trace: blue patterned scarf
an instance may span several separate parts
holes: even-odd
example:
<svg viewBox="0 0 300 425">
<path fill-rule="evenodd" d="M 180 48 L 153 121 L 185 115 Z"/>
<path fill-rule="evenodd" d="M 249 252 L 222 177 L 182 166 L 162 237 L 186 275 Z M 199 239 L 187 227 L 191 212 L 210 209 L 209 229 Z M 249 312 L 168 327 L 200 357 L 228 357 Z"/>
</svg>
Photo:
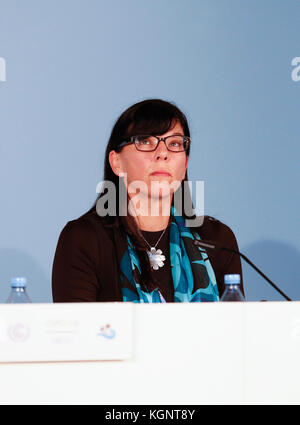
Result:
<svg viewBox="0 0 300 425">
<path fill-rule="evenodd" d="M 171 211 L 170 240 L 170 258 L 174 290 L 174 302 L 204 302 L 219 301 L 219 294 L 214 271 L 205 250 L 192 244 L 195 238 L 200 239 L 199 234 L 185 226 L 185 221 L 172 206 Z M 141 303 L 166 302 L 158 288 L 150 292 L 143 291 L 140 284 L 140 277 L 141 271 L 139 258 L 128 235 L 126 235 L 128 247 L 121 260 L 121 278 L 122 287 L 123 301 L 127 301 Z"/>
</svg>

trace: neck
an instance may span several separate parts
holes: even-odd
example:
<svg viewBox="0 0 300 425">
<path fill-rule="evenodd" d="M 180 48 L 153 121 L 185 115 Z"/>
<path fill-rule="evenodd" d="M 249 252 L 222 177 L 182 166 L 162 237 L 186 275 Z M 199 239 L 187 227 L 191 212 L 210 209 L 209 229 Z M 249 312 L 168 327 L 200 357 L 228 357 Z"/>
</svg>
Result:
<svg viewBox="0 0 300 425">
<path fill-rule="evenodd" d="M 151 208 L 151 203 L 147 204 L 145 203 L 143 208 L 136 212 L 136 216 L 134 217 L 140 230 L 149 231 L 161 231 L 165 229 L 168 225 L 170 217 L 171 201 L 169 198 L 167 201 L 160 198 L 152 204 L 152 211 Z"/>
<path fill-rule="evenodd" d="M 140 230 L 149 231 L 161 231 L 165 229 L 168 225 L 170 216 L 160 216 L 156 217 L 144 216 L 138 216 L 137 218 L 136 216 L 138 226 Z"/>
</svg>

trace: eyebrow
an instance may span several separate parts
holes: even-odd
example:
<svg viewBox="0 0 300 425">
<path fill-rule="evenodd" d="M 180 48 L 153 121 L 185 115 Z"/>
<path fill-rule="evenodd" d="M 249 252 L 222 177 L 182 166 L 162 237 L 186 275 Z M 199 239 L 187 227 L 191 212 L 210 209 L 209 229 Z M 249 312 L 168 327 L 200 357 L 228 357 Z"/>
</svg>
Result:
<svg viewBox="0 0 300 425">
<path fill-rule="evenodd" d="M 168 136 L 165 137 L 167 137 L 174 136 L 178 136 L 176 135 L 180 136 L 184 136 L 184 134 L 180 133 L 173 133 Z"/>
</svg>

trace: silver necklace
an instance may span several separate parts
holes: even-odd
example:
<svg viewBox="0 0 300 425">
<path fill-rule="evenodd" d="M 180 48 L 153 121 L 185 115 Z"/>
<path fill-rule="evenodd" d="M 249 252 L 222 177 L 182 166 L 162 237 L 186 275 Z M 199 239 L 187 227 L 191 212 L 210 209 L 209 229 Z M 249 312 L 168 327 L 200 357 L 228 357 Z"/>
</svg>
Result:
<svg viewBox="0 0 300 425">
<path fill-rule="evenodd" d="M 158 270 L 159 268 L 164 266 L 165 257 L 160 249 L 156 250 L 156 247 L 164 234 L 168 226 L 164 229 L 164 230 L 153 248 L 147 241 L 141 233 L 141 235 L 149 247 L 151 251 L 147 251 L 151 266 L 154 270 Z"/>
</svg>

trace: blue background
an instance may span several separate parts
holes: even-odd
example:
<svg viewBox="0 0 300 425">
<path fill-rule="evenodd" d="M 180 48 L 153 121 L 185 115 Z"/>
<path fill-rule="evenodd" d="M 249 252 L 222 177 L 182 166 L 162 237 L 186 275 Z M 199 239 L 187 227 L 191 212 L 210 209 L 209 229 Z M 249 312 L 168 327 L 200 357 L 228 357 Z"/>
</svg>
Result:
<svg viewBox="0 0 300 425">
<path fill-rule="evenodd" d="M 157 97 L 174 102 L 188 115 L 193 143 L 189 166 L 189 179 L 205 181 L 205 213 L 224 221 L 235 233 L 241 250 L 294 299 L 300 300 L 299 179 L 300 83 L 292 80 L 292 59 L 300 54 L 299 34 L 300 20 L 300 2 L 276 0 L 147 0 L 55 0 L 0 0 L 0 56 L 6 60 L 6 82 L 0 82 L 0 171 L 1 193 L 0 248 L 0 303 L 8 297 L 10 276 L 25 275 L 29 281 L 28 292 L 34 302 L 51 302 L 51 274 L 53 258 L 59 234 L 66 222 L 79 216 L 89 209 L 96 197 L 96 186 L 103 176 L 104 151 L 114 122 L 127 106 L 143 99 Z M 277 300 L 283 299 L 243 263 L 246 295 L 248 300 Z"/>
</svg>

